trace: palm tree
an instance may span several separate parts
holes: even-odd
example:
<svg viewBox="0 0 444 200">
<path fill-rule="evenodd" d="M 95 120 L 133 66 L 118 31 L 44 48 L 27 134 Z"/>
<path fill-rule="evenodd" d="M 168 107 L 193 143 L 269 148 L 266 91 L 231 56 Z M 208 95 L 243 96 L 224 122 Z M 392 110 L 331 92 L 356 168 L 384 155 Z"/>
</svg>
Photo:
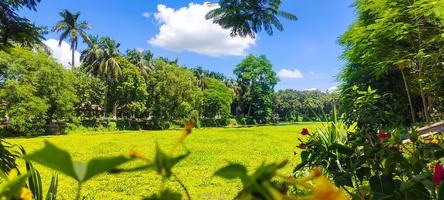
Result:
<svg viewBox="0 0 444 200">
<path fill-rule="evenodd" d="M 111 82 L 117 79 L 121 74 L 121 69 L 119 64 L 117 60 L 121 55 L 118 49 L 120 44 L 108 37 L 99 38 L 94 35 L 90 41 L 90 45 L 88 49 L 82 51 L 81 60 L 84 63 L 84 67 L 91 75 L 99 77 L 106 81 Z"/>
<path fill-rule="evenodd" d="M 59 15 L 63 18 L 53 27 L 52 31 L 57 32 L 62 32 L 60 36 L 59 42 L 59 46 L 62 44 L 63 40 L 69 38 L 70 44 L 71 44 L 72 58 L 71 66 L 74 67 L 75 65 L 75 61 L 74 57 L 75 51 L 77 48 L 79 36 L 80 35 L 86 43 L 90 44 L 90 40 L 85 30 L 90 29 L 91 29 L 91 26 L 85 21 L 84 21 L 80 23 L 77 22 L 80 14 L 80 12 L 72 13 L 68 10 L 64 10 L 59 13 Z"/>
<path fill-rule="evenodd" d="M 89 48 L 83 51 L 81 55 L 81 60 L 83 63 L 84 70 L 85 70 L 92 75 L 100 78 L 109 84 L 116 80 L 120 77 L 121 73 L 121 68 L 118 62 L 118 58 L 122 56 L 117 48 L 121 45 L 108 37 L 99 38 L 96 36 L 92 36 L 90 41 Z M 106 110 L 107 102 L 105 97 L 105 103 L 103 111 L 106 117 Z M 113 105 L 114 119 L 116 116 L 116 105 Z M 105 93 L 108 94 L 107 90 Z"/>
<path fill-rule="evenodd" d="M 126 57 L 128 60 L 130 62 L 139 68 L 139 69 L 141 73 L 145 79 L 147 78 L 150 71 L 154 68 L 153 58 L 153 54 L 150 50 L 146 51 L 145 50 L 141 51 L 134 49 L 128 49 L 126 53 Z"/>
<path fill-rule="evenodd" d="M 244 37 L 249 36 L 254 38 L 257 33 L 264 29 L 269 35 L 273 35 L 273 27 L 281 31 L 283 30 L 283 26 L 277 17 L 280 16 L 290 20 L 297 20 L 296 16 L 290 13 L 279 10 L 281 4 L 281 0 L 241 0 L 243 1 L 235 0 L 220 0 L 219 3 L 220 7 L 209 12 L 206 16 L 207 19 L 213 19 L 213 22 L 220 25 L 225 29 L 231 29 L 231 36 L 238 36 Z"/>
</svg>

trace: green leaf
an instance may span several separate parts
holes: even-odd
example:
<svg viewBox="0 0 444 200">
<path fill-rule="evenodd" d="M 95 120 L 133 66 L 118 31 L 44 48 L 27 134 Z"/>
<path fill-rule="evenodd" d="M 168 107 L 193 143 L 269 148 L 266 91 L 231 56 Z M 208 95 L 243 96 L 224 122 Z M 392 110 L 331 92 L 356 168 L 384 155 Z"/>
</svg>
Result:
<svg viewBox="0 0 444 200">
<path fill-rule="evenodd" d="M 52 169 L 53 169 L 62 173 L 79 181 L 80 181 L 74 169 L 73 162 L 69 153 L 59 148 L 45 140 L 45 144 L 44 148 L 33 153 L 28 155 L 25 155 L 24 158 L 27 161 L 33 161 Z"/>
<path fill-rule="evenodd" d="M 339 153 L 347 155 L 351 155 L 355 152 L 354 151 L 353 149 L 341 144 L 336 143 L 332 145 L 328 148 L 331 150 L 337 150 Z"/>
<path fill-rule="evenodd" d="M 438 200 L 444 200 L 444 182 L 442 183 L 441 184 L 438 191 Z"/>
<path fill-rule="evenodd" d="M 73 162 L 69 153 L 68 152 L 57 147 L 46 141 L 45 143 L 45 147 L 42 149 L 24 157 L 25 160 L 29 161 L 33 161 L 55 170 L 64 174 L 71 177 L 79 182 L 84 182 L 101 173 L 105 172 L 110 171 L 118 166 L 133 159 L 122 156 L 119 156 L 103 158 L 97 158 L 90 160 L 87 164 L 78 162 Z"/>
<path fill-rule="evenodd" d="M 164 176 L 168 178 L 172 175 L 172 168 L 179 162 L 189 156 L 190 152 L 174 157 L 168 155 L 163 152 L 157 144 L 156 145 L 156 149 L 155 164 L 155 168 L 158 173 L 162 176 Z"/>
<path fill-rule="evenodd" d="M 370 186 L 374 194 L 379 196 L 381 200 L 382 199 L 385 199 L 386 196 L 392 196 L 395 190 L 395 184 L 394 180 L 390 177 L 386 176 L 374 176 L 369 179 Z"/>
<path fill-rule="evenodd" d="M 26 162 L 26 167 L 29 175 L 28 182 L 29 188 L 32 193 L 35 200 L 42 200 L 43 198 L 42 185 L 40 173 L 34 168 L 31 162 Z"/>
<path fill-rule="evenodd" d="M 334 181 L 337 186 L 348 186 L 353 187 L 352 179 L 351 178 L 350 174 L 344 173 L 338 173 L 333 175 L 335 176 L 333 177 Z"/>
<path fill-rule="evenodd" d="M 247 170 L 244 165 L 238 164 L 231 164 L 229 165 L 224 167 L 215 172 L 215 174 L 214 175 L 222 177 L 226 179 L 233 179 L 241 177 L 247 175 Z"/>
<path fill-rule="evenodd" d="M 46 200 L 56 200 L 57 193 L 58 181 L 58 175 L 54 175 L 52 178 L 51 183 L 46 196 Z"/>
<path fill-rule="evenodd" d="M 116 168 L 118 166 L 127 162 L 131 160 L 132 159 L 122 156 L 115 156 L 117 157 L 100 158 L 96 158 L 89 161 L 87 167 L 86 173 L 84 179 L 85 181 L 90 179 L 95 176 L 101 173 L 109 171 Z"/>
<path fill-rule="evenodd" d="M 371 169 L 367 167 L 362 167 L 356 170 L 356 174 L 359 180 L 362 181 L 365 177 L 369 177 L 371 174 Z"/>
</svg>

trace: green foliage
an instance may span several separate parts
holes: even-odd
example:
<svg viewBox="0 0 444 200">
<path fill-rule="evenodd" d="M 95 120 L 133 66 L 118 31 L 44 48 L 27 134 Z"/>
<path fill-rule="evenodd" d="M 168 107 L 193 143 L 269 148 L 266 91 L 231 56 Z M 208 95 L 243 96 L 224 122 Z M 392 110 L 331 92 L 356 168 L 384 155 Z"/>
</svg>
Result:
<svg viewBox="0 0 444 200">
<path fill-rule="evenodd" d="M 443 35 L 444 17 L 441 12 L 444 8 L 442 0 L 425 0 L 407 1 L 397 0 L 393 1 L 381 0 L 357 0 L 355 4 L 358 18 L 343 35 L 340 39 L 340 43 L 344 48 L 343 57 L 347 62 L 340 76 L 344 93 L 353 92 L 347 89 L 357 85 L 360 89 L 369 85 L 378 90 L 380 94 L 390 94 L 393 98 L 385 104 L 397 112 L 406 124 L 414 123 L 418 117 L 420 121 L 429 121 L 430 114 L 434 114 L 441 108 L 442 102 L 442 84 L 443 57 L 442 48 L 444 41 Z M 341 104 L 348 105 L 346 102 Z"/>
<path fill-rule="evenodd" d="M 301 117 L 309 121 L 316 119 L 319 116 L 329 115 L 333 114 L 333 108 L 338 99 L 338 94 L 334 92 L 330 93 L 326 93 L 319 91 L 299 91 L 289 89 L 285 90 L 281 90 L 276 93 L 273 102 L 273 113 L 276 113 L 281 121 L 298 121 Z M 320 120 L 326 120 L 325 118 Z"/>
<path fill-rule="evenodd" d="M 212 119 L 219 118 L 225 118 L 231 115 L 231 105 L 233 97 L 231 91 L 225 84 L 220 81 L 213 78 L 204 78 L 203 81 L 204 86 L 203 93 L 203 99 L 202 114 L 204 118 Z"/>
<path fill-rule="evenodd" d="M 161 60 L 157 60 L 155 64 L 155 68 L 150 75 L 147 81 L 149 98 L 146 104 L 150 105 L 147 116 L 156 116 L 151 119 L 152 127 L 158 129 L 165 129 L 172 125 L 175 121 L 179 124 L 183 124 L 187 121 L 191 120 L 197 123 L 200 116 L 200 106 L 202 102 L 202 92 L 197 85 L 197 82 L 192 72 L 176 65 L 167 63 Z"/>
<path fill-rule="evenodd" d="M 382 130 L 378 116 L 373 119 L 369 117 L 366 125 L 358 125 L 356 130 L 353 126 L 349 127 L 346 123 L 335 120 L 308 137 L 307 141 L 301 141 L 298 147 L 305 150 L 300 154 L 302 162 L 296 167 L 295 172 L 302 169 L 321 166 L 335 182 L 339 186 L 349 189 L 353 198 L 358 199 L 407 199 L 432 199 L 436 194 L 435 187 L 432 182 L 432 170 L 423 166 L 432 165 L 440 162 L 439 152 L 443 151 L 442 144 L 433 144 L 422 139 L 418 139 L 414 130 L 409 134 L 406 130 L 399 129 L 388 131 Z M 372 111 L 371 105 L 365 104 L 379 98 L 375 96 L 374 90 L 361 91 L 362 98 L 356 101 Z M 412 143 L 402 142 L 409 137 Z M 366 110 L 361 111 L 364 115 Z M 361 113 L 359 110 L 355 112 Z"/>
<path fill-rule="evenodd" d="M 22 9 L 26 9 L 35 10 L 37 5 L 41 0 L 9 0 L 7 1 L 0 1 L 0 13 L 2 13 L 0 16 L 0 50 L 4 50 L 8 48 L 13 46 L 13 44 L 19 44 L 23 46 L 32 47 L 42 47 L 43 45 L 41 39 L 43 39 L 42 35 L 45 29 L 39 27 L 32 23 L 27 19 L 19 16 L 17 12 Z"/>
<path fill-rule="evenodd" d="M 269 200 L 278 199 L 276 193 L 280 194 L 279 190 L 283 190 L 270 180 L 277 175 L 277 170 L 283 168 L 287 163 L 287 161 L 280 162 L 282 163 L 263 164 L 258 167 L 255 172 L 250 175 L 247 173 L 247 169 L 242 165 L 233 163 L 226 166 L 222 168 L 215 172 L 215 175 L 222 177 L 226 179 L 235 179 L 239 178 L 242 182 L 243 186 L 242 190 L 237 194 L 236 198 L 241 199 L 264 199 Z"/>
<path fill-rule="evenodd" d="M 234 73 L 237 77 L 237 83 L 239 87 L 239 91 L 236 95 L 234 104 L 235 114 L 254 119 L 259 123 L 262 124 L 270 122 L 272 115 L 272 108 L 274 92 L 274 87 L 278 81 L 276 74 L 272 69 L 272 66 L 268 59 L 263 55 L 257 57 L 249 54 L 234 70 Z"/>
<path fill-rule="evenodd" d="M 61 65 L 57 63 L 47 54 L 20 48 L 13 48 L 7 53 L 2 51 L 0 54 L 1 61 L 0 65 L 4 65 L 8 66 L 3 74 L 4 80 L 0 89 L 0 95 L 5 107 L 5 115 L 9 117 L 9 123 L 8 127 L 14 132 L 21 134 L 34 135 L 40 134 L 44 131 L 45 125 L 49 124 L 54 120 L 71 118 L 77 98 L 74 86 L 74 75 L 70 72 L 64 69 Z"/>
<path fill-rule="evenodd" d="M 107 82 L 111 82 L 119 78 L 121 74 L 121 69 L 119 64 L 117 60 L 121 55 L 118 49 L 120 46 L 120 44 L 108 37 L 90 36 L 90 42 L 88 48 L 82 51 L 80 58 L 82 62 L 82 68 L 89 73 L 94 76 L 98 77 Z"/>
<path fill-rule="evenodd" d="M 99 115 L 100 109 L 104 107 L 105 99 L 105 92 L 107 87 L 104 81 L 96 77 L 91 76 L 78 68 L 74 68 L 75 77 L 74 86 L 77 92 L 77 96 L 79 100 L 76 105 L 77 111 L 76 116 L 82 118 L 88 118 L 95 117 Z"/>
<path fill-rule="evenodd" d="M 48 142 L 46 142 L 44 148 L 31 154 L 25 156 L 24 159 L 28 161 L 32 161 L 48 167 L 64 174 L 76 180 L 80 183 L 83 183 L 95 176 L 101 173 L 109 171 L 116 168 L 118 166 L 131 160 L 131 159 L 123 156 L 119 156 L 106 158 L 95 158 L 87 162 L 88 163 L 73 162 L 69 153 L 55 146 Z"/>
<path fill-rule="evenodd" d="M 292 14 L 279 10 L 281 4 L 281 0 L 264 0 L 260 1 L 250 0 L 239 1 L 235 0 L 220 0 L 219 2 L 220 8 L 212 9 L 206 16 L 207 19 L 212 19 L 214 23 L 218 24 L 225 29 L 231 29 L 231 36 L 238 36 L 244 37 L 249 36 L 254 38 L 263 28 L 269 35 L 273 35 L 273 27 L 279 31 L 283 31 L 283 26 L 279 20 L 278 16 L 291 20 L 295 20 L 298 18 Z"/>
<path fill-rule="evenodd" d="M 121 57 L 116 59 L 122 71 L 122 72 L 118 79 L 110 84 L 108 91 L 109 94 L 107 95 L 109 104 L 116 106 L 116 116 L 118 111 L 123 115 L 135 117 L 135 115 L 139 115 L 143 113 L 146 109 L 146 103 L 148 95 L 146 88 L 147 88 L 144 77 L 138 67 L 130 63 L 127 59 Z"/>
<path fill-rule="evenodd" d="M 395 127 L 398 125 L 402 125 L 402 121 L 399 118 L 398 113 L 390 107 L 390 104 L 393 100 L 391 95 L 387 94 L 382 95 L 378 94 L 378 91 L 373 89 L 369 86 L 366 90 L 360 90 L 357 86 L 353 86 L 355 87 L 350 88 L 343 92 L 342 101 L 347 106 L 343 106 L 343 110 L 346 114 L 346 121 L 350 124 L 357 123 L 358 127 L 363 130 L 370 129 L 376 130 L 388 127 Z"/>
</svg>

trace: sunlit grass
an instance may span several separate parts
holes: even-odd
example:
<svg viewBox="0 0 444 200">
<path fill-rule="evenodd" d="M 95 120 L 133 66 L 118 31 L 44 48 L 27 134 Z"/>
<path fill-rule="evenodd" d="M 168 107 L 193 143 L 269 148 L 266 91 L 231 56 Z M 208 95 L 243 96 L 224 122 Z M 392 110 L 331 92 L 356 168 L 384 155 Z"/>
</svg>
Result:
<svg viewBox="0 0 444 200">
<path fill-rule="evenodd" d="M 245 164 L 252 170 L 263 162 L 274 162 L 289 159 L 290 163 L 281 173 L 289 173 L 298 161 L 298 156 L 294 156 L 295 147 L 302 128 L 306 127 L 312 130 L 316 128 L 318 124 L 308 123 L 294 125 L 254 127 L 250 128 L 209 128 L 195 129 L 185 142 L 186 147 L 191 151 L 191 155 L 178 165 L 174 170 L 177 175 L 185 184 L 194 199 L 232 199 L 240 187 L 240 181 L 228 182 L 217 177 L 212 177 L 215 171 L 229 162 L 237 162 Z M 169 130 L 165 131 L 130 131 L 126 132 L 100 133 L 89 132 L 84 134 L 76 134 L 60 136 L 50 136 L 26 139 L 22 138 L 8 139 L 9 143 L 22 144 L 29 153 L 43 147 L 43 141 L 47 140 L 71 152 L 75 160 L 85 161 L 94 157 L 128 154 L 131 149 L 138 149 L 149 157 L 153 157 L 156 142 L 164 149 L 169 149 L 181 132 L 181 130 Z M 91 199 L 139 199 L 143 196 L 148 196 L 159 191 L 161 180 L 154 172 L 139 172 L 113 175 L 115 174 L 107 174 L 99 176 L 86 183 L 83 187 L 82 194 Z M 65 176 L 59 175 L 59 199 L 74 199 L 77 184 Z M 49 185 L 50 178 L 53 171 L 38 165 L 45 186 Z M 182 192 L 179 186 L 175 183 L 168 183 L 167 187 Z"/>
</svg>

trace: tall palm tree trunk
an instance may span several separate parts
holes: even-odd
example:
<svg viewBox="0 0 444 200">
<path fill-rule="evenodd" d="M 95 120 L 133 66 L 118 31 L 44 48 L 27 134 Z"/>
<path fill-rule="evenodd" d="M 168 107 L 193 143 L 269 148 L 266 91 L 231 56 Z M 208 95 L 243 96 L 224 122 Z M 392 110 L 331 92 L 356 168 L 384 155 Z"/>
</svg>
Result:
<svg viewBox="0 0 444 200">
<path fill-rule="evenodd" d="M 75 66 L 75 50 L 76 49 L 72 48 L 72 60 L 71 64 L 72 64 L 71 66 L 72 70 Z"/>
</svg>

